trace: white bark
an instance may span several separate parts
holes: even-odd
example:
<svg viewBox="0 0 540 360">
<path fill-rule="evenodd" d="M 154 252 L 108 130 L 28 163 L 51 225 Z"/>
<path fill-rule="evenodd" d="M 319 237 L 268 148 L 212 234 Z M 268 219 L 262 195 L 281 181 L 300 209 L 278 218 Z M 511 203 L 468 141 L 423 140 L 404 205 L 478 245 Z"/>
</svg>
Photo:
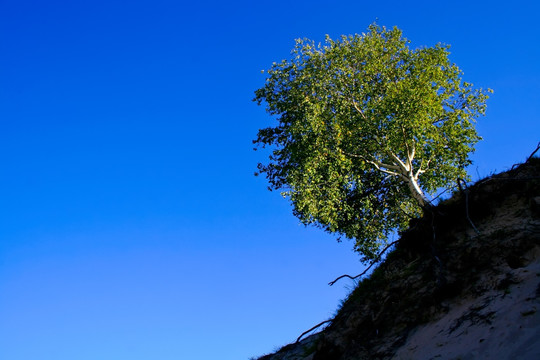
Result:
<svg viewBox="0 0 540 360">
<path fill-rule="evenodd" d="M 341 150 L 342 154 L 363 159 L 364 161 L 373 166 L 379 171 L 388 175 L 401 177 L 399 178 L 406 182 L 413 197 L 421 207 L 425 207 L 428 201 L 418 182 L 418 179 L 421 174 L 425 172 L 429 165 L 429 160 L 423 169 L 423 162 L 415 172 L 413 168 L 413 161 L 415 154 L 415 148 L 413 143 L 412 149 L 407 152 L 407 159 L 404 161 L 400 159 L 397 155 L 390 151 L 387 151 L 387 155 L 392 159 L 392 163 L 388 164 L 372 158 L 370 159 L 364 156 L 355 154 L 346 153 Z"/>
<path fill-rule="evenodd" d="M 412 176 L 408 178 L 408 182 L 409 188 L 413 196 L 418 202 L 421 207 L 425 207 L 428 201 L 425 195 L 421 189 L 417 181 L 414 176 Z"/>
<path fill-rule="evenodd" d="M 415 152 L 414 145 L 412 151 L 408 153 L 408 157 L 406 161 L 401 160 L 395 153 L 387 152 L 394 161 L 394 164 L 388 165 L 379 161 L 365 160 L 369 163 L 376 167 L 380 171 L 386 174 L 400 177 L 407 182 L 412 195 L 421 207 L 425 207 L 428 201 L 418 182 L 418 176 L 426 171 L 421 167 L 414 172 L 413 163 Z"/>
</svg>

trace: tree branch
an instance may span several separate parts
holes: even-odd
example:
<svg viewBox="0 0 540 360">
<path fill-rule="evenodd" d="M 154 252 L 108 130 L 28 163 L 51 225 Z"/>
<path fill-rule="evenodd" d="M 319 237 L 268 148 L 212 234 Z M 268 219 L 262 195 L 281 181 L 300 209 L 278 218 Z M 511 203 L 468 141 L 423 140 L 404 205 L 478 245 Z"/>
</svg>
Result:
<svg viewBox="0 0 540 360">
<path fill-rule="evenodd" d="M 378 169 L 382 171 L 379 167 L 383 167 L 383 168 L 395 170 L 399 171 L 403 170 L 397 165 L 391 165 L 376 161 L 370 160 L 364 156 L 356 154 L 352 154 L 344 151 L 340 149 L 340 152 L 348 156 L 359 158 L 373 165 L 378 166 Z M 398 174 L 392 174 L 395 175 L 400 175 Z"/>
<path fill-rule="evenodd" d="M 408 178 L 404 175 L 403 174 L 388 170 L 387 170 L 381 167 L 386 167 L 388 166 L 384 164 L 380 164 L 380 165 L 376 162 L 368 160 L 364 160 L 367 162 L 373 165 L 380 171 L 387 174 L 404 178 L 404 179 L 408 180 Z"/>
<path fill-rule="evenodd" d="M 398 239 L 387 245 L 377 256 L 368 267 L 363 272 L 356 276 L 352 277 L 349 275 L 343 275 L 337 278 L 329 283 L 330 286 L 334 285 L 337 281 L 341 279 L 346 277 L 351 279 L 353 280 L 364 275 L 365 274 L 378 262 L 383 254 L 392 246 L 401 240 L 402 239 Z"/>
<path fill-rule="evenodd" d="M 527 159 L 526 162 L 530 161 L 538 150 L 540 149 L 540 142 L 539 142 L 536 149 L 533 151 Z"/>
<path fill-rule="evenodd" d="M 400 165 L 401 169 L 402 170 L 407 173 L 410 170 L 408 166 L 396 155 L 392 152 L 391 151 L 387 151 L 387 154 L 395 160 Z"/>
<path fill-rule="evenodd" d="M 405 147 L 407 151 L 407 155 L 409 167 L 412 168 L 412 160 L 414 157 L 414 146 L 412 152 L 411 151 L 408 145 L 407 140 L 405 128 L 402 125 L 401 128 L 403 136 L 403 140 Z"/>
<path fill-rule="evenodd" d="M 421 174 L 426 172 L 429 167 L 429 164 L 431 160 L 431 157 L 427 162 L 425 168 L 423 168 L 423 158 L 420 167 L 417 171 L 415 175 L 415 179 L 418 179 L 418 176 Z"/>
<path fill-rule="evenodd" d="M 332 321 L 334 319 L 331 319 L 324 321 L 314 326 L 308 330 L 304 332 L 297 338 L 296 343 L 298 343 L 303 336 L 324 324 Z"/>
<path fill-rule="evenodd" d="M 469 190 L 466 183 L 463 179 L 459 178 L 457 180 L 457 184 L 461 192 L 464 193 L 465 197 L 465 210 L 466 216 L 470 224 L 474 230 L 477 234 L 478 235 L 480 235 L 480 233 L 472 221 L 469 216 Z M 464 185 L 464 189 L 461 185 L 462 182 Z"/>
</svg>

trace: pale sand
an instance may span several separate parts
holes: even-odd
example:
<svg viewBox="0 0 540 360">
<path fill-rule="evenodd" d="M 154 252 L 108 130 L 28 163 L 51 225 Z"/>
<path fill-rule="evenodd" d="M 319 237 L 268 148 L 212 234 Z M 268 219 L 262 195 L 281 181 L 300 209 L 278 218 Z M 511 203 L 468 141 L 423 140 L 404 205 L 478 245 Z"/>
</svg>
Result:
<svg viewBox="0 0 540 360">
<path fill-rule="evenodd" d="M 402 360 L 455 359 L 466 360 L 470 359 L 517 360 L 540 360 L 540 258 L 525 267 L 509 271 L 513 281 L 519 283 L 510 285 L 505 289 L 491 290 L 478 298 L 464 299 L 456 303 L 449 304 L 450 310 L 437 320 L 419 327 L 409 336 L 406 343 L 398 350 L 393 358 Z M 492 281 L 495 279 L 483 279 L 483 281 Z"/>
</svg>

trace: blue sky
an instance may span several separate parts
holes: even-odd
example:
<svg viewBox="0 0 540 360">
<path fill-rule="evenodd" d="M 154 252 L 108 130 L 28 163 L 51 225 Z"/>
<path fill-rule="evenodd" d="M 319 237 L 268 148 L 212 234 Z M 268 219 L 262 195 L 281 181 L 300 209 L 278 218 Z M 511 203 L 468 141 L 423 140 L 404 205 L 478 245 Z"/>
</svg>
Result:
<svg viewBox="0 0 540 360">
<path fill-rule="evenodd" d="M 197 2 L 163 1 L 49 1 L 0 0 L 0 358 L 8 360 L 163 359 L 244 359 L 265 353 L 293 340 L 306 329 L 331 316 L 352 285 L 345 281 L 329 288 L 327 282 L 344 273 L 356 274 L 363 269 L 349 242 L 339 243 L 319 230 L 300 226 L 287 202 L 278 193 L 267 191 L 264 178 L 253 176 L 258 161 L 264 161 L 264 153 L 253 151 L 251 142 L 258 129 L 272 124 L 272 119 L 252 101 L 254 91 L 265 83 L 261 70 L 288 56 L 296 38 L 305 37 L 322 41 L 326 35 L 362 33 L 377 18 L 380 25 L 400 27 L 413 46 L 430 46 L 440 42 L 451 44 L 451 58 L 465 73 L 465 80 L 495 91 L 488 102 L 487 116 L 479 120 L 478 131 L 485 138 L 477 147 L 471 174 L 475 178 L 506 169 L 526 158 L 540 140 L 540 54 L 537 18 L 540 9 L 534 1 L 375 2 L 351 1 Z"/>
</svg>

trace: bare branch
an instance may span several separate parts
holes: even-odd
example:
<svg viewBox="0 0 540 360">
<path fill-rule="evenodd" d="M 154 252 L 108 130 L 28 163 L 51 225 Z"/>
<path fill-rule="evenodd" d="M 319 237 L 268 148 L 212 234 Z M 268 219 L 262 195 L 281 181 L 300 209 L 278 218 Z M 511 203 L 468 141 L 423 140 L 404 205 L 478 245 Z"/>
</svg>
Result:
<svg viewBox="0 0 540 360">
<path fill-rule="evenodd" d="M 314 326 L 308 330 L 304 332 L 297 338 L 296 343 L 298 343 L 301 339 L 303 336 L 324 324 L 332 321 L 334 319 L 330 319 L 325 321 L 324 321 Z"/>
<path fill-rule="evenodd" d="M 388 155 L 394 159 L 400 166 L 402 171 L 407 172 L 409 172 L 409 166 L 404 163 L 399 157 L 392 152 L 391 151 L 387 151 Z"/>
<path fill-rule="evenodd" d="M 527 159 L 526 162 L 530 161 L 534 156 L 537 151 L 538 153 L 538 151 L 540 148 L 540 142 L 539 142 L 536 149 L 533 151 Z"/>
<path fill-rule="evenodd" d="M 389 244 L 383 249 L 366 269 L 361 273 L 360 274 L 353 277 L 349 275 L 343 275 L 330 282 L 329 285 L 331 286 L 333 285 L 339 280 L 346 277 L 349 278 L 353 280 L 364 275 L 365 274 L 378 262 L 383 254 L 392 246 L 400 241 L 402 239 L 398 239 Z"/>
<path fill-rule="evenodd" d="M 359 158 L 372 165 L 380 171 L 386 174 L 400 177 L 409 183 L 410 179 L 404 173 L 403 167 L 397 165 L 393 165 L 387 164 L 380 162 L 371 160 L 361 155 L 353 154 L 345 152 L 341 150 L 339 151 L 348 156 Z M 399 158 L 396 157 L 400 164 L 404 165 Z"/>
<path fill-rule="evenodd" d="M 457 180 L 457 184 L 459 188 L 460 192 L 465 194 L 465 209 L 466 217 L 474 230 L 479 236 L 481 234 L 480 233 L 472 221 L 469 216 L 469 190 L 466 183 L 463 179 L 459 178 Z M 461 186 L 461 183 L 463 183 L 464 187 Z"/>
<path fill-rule="evenodd" d="M 380 171 L 387 174 L 391 175 L 404 177 L 406 179 L 408 178 L 404 175 L 400 173 L 399 173 L 384 169 L 383 167 L 387 167 L 383 164 L 379 165 L 378 163 L 373 161 L 368 160 L 364 160 L 367 162 L 373 165 Z M 384 166 L 382 167 L 381 168 L 381 165 Z"/>
<path fill-rule="evenodd" d="M 388 169 L 397 170 L 395 171 L 400 171 L 403 169 L 397 165 L 393 165 L 387 164 L 377 161 L 370 160 L 364 156 L 356 154 L 349 153 L 344 151 L 340 149 L 339 151 L 345 155 L 357 158 L 359 158 L 373 165 L 382 167 Z"/>
</svg>

